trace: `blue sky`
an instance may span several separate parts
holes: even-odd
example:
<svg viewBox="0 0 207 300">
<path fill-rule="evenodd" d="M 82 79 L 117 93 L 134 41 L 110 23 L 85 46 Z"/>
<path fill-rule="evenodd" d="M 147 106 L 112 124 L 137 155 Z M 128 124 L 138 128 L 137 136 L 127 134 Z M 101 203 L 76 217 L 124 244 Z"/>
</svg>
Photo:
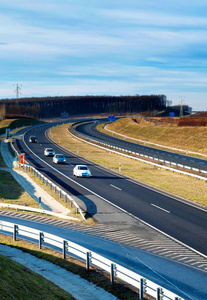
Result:
<svg viewBox="0 0 207 300">
<path fill-rule="evenodd" d="M 16 84 L 21 85 L 21 97 L 80 95 L 141 95 L 162 94 L 166 95 L 168 100 L 172 100 L 174 105 L 179 104 L 182 96 L 184 103 L 196 110 L 207 110 L 207 1 L 181 0 L 150 0 L 146 1 L 136 0 L 40 0 L 0 0 L 0 98 L 15 98 L 14 92 Z"/>
</svg>

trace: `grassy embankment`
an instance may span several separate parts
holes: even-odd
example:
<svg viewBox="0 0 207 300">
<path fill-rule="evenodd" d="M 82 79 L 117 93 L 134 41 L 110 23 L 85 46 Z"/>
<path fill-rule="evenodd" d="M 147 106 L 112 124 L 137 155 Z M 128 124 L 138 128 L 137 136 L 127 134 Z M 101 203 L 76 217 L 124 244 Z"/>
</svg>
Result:
<svg viewBox="0 0 207 300">
<path fill-rule="evenodd" d="M 0 122 L 0 135 L 5 134 L 6 128 L 10 128 L 11 131 L 17 128 L 33 125 L 41 123 L 40 121 L 31 119 L 23 118 L 21 119 L 5 119 L 1 121 Z"/>
<path fill-rule="evenodd" d="M 28 299 L 32 300 L 41 299 L 66 299 L 70 300 L 75 299 L 71 295 L 43 277 L 35 273 L 26 267 L 5 257 L 0 254 L 0 281 L 1 279 L 0 291 L 1 299 Z"/>
<path fill-rule="evenodd" d="M 2 170 L 0 170 L 0 202 L 2 203 L 6 203 L 34 207 L 39 208 L 39 204 L 32 199 L 19 184 L 15 181 L 13 177 L 9 172 Z M 29 119 L 6 119 L 1 121 L 0 122 L 0 134 L 4 134 L 6 129 L 6 128 L 10 128 L 11 130 L 24 126 L 26 126 L 39 123 L 38 121 Z M 1 153 L 0 155 L 0 167 L 5 167 L 5 164 L 2 158 Z"/>
<path fill-rule="evenodd" d="M 207 184 L 203 181 L 195 179 L 194 178 L 182 175 L 151 166 L 147 164 L 117 155 L 113 154 L 106 150 L 102 150 L 93 146 L 89 145 L 74 138 L 69 135 L 67 131 L 68 125 L 66 124 L 52 129 L 51 134 L 52 138 L 57 142 L 60 140 L 61 145 L 73 152 L 77 153 L 78 150 L 80 155 L 88 159 L 118 172 L 119 170 L 119 165 L 121 162 L 121 173 L 151 185 L 168 192 L 190 200 L 199 204 L 207 206 Z"/>
<path fill-rule="evenodd" d="M 3 170 L 0 170 L 0 202 L 2 203 L 6 203 L 11 204 L 28 206 L 32 207 L 39 208 L 39 204 L 35 201 L 30 196 L 14 179 L 12 175 L 8 172 Z M 0 168 L 5 166 L 5 164 L 2 157 L 0 152 Z"/>
<path fill-rule="evenodd" d="M 107 129 L 126 136 L 136 139 L 138 139 L 152 143 L 159 144 L 164 146 L 176 148 L 200 153 L 207 156 L 207 127 L 201 126 L 190 126 L 182 127 L 184 126 L 162 125 L 158 125 L 156 126 L 149 122 L 145 121 L 140 118 L 136 118 L 135 121 L 131 118 L 124 118 L 112 123 L 107 125 Z M 101 126 L 99 126 L 100 130 L 105 133 L 112 134 L 106 130 L 102 130 Z M 133 142 L 137 142 L 134 139 Z M 118 136 L 120 138 L 124 138 L 119 136 Z"/>
<path fill-rule="evenodd" d="M 21 292 L 21 297 L 17 297 L 19 299 L 73 299 L 69 294 L 63 291 L 42 277 L 29 270 L 24 265 L 17 264 L 8 259 L 4 259 L 4 261 L 0 255 L 0 279 L 1 283 L 0 288 L 1 299 L 18 299 L 14 296 Z M 81 277 L 115 295 L 119 299 L 134 300 L 138 298 L 138 293 L 123 284 L 117 282 L 113 285 L 111 285 L 109 275 L 103 273 L 91 267 L 89 272 L 86 271 L 85 263 L 68 256 L 64 260 L 61 253 L 45 247 L 40 250 L 38 245 L 18 239 L 17 241 L 13 241 L 12 237 L 6 236 L 0 234 L 0 243 L 13 247 L 36 256 L 37 258 L 46 260 L 63 268 Z M 144 299 L 149 300 L 152 298 L 146 296 Z M 7 263 L 8 268 L 4 267 Z M 42 290 L 43 285 L 46 287 Z M 48 291 L 48 295 L 44 294 Z"/>
</svg>

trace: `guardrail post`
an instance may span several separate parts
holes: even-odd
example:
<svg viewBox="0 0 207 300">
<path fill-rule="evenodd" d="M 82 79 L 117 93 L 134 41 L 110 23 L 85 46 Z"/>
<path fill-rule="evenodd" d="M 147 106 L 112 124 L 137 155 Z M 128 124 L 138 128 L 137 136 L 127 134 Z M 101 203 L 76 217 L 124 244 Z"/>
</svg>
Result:
<svg viewBox="0 0 207 300">
<path fill-rule="evenodd" d="M 42 176 L 42 183 L 44 183 L 44 176 Z"/>
<path fill-rule="evenodd" d="M 116 273 L 116 264 L 112 263 L 111 266 L 111 275 L 110 273 L 111 284 L 114 284 L 114 281 Z"/>
<path fill-rule="evenodd" d="M 65 240 L 63 240 L 63 259 L 66 259 L 66 252 L 68 249 L 68 242 Z"/>
<path fill-rule="evenodd" d="M 164 295 L 163 289 L 161 288 L 157 288 L 157 298 L 155 299 L 160 300 L 162 300 Z"/>
<path fill-rule="evenodd" d="M 52 191 L 52 183 L 50 181 L 50 188 Z"/>
<path fill-rule="evenodd" d="M 18 233 L 18 225 L 14 225 L 13 236 L 13 240 L 16 241 L 16 237 Z"/>
<path fill-rule="evenodd" d="M 88 272 L 90 268 L 91 256 L 91 252 L 86 252 L 86 271 Z"/>
<path fill-rule="evenodd" d="M 65 194 L 65 203 L 67 203 L 67 194 Z"/>
<path fill-rule="evenodd" d="M 41 197 L 39 197 L 39 198 L 38 201 L 39 199 L 40 208 L 41 210 Z"/>
<path fill-rule="evenodd" d="M 46 179 L 46 186 L 48 186 L 48 179 Z"/>
<path fill-rule="evenodd" d="M 119 163 L 119 172 L 121 172 L 121 163 Z"/>
<path fill-rule="evenodd" d="M 70 205 L 72 209 L 73 204 L 73 200 L 71 198 L 71 205 Z"/>
<path fill-rule="evenodd" d="M 42 243 L 44 240 L 44 236 L 43 232 L 39 232 L 39 249 L 42 249 Z"/>
<path fill-rule="evenodd" d="M 54 188 L 55 194 L 57 189 L 57 188 L 55 184 Z"/>
<path fill-rule="evenodd" d="M 61 188 L 59 192 L 59 196 L 61 199 L 62 193 Z"/>
<path fill-rule="evenodd" d="M 144 299 L 144 293 L 146 293 L 147 292 L 146 287 L 147 282 L 145 278 L 141 278 L 140 281 L 140 288 L 139 299 L 142 300 Z"/>
</svg>

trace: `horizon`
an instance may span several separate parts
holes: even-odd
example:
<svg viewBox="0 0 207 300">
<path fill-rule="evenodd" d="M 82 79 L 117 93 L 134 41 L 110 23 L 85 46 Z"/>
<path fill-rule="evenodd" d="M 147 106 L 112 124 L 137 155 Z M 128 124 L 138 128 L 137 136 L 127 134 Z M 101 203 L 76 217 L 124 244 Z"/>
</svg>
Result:
<svg viewBox="0 0 207 300">
<path fill-rule="evenodd" d="M 89 95 L 93 96 L 106 95 L 112 96 L 129 95 L 166 95 L 168 101 L 172 101 L 172 105 L 179 105 L 183 98 L 183 105 L 188 105 L 194 111 L 207 111 L 207 18 L 206 13 L 207 3 L 171 0 L 167 2 L 163 0 L 143 2 L 135 0 L 128 2 L 124 0 L 114 1 L 105 0 L 101 3 L 94 0 L 73 0 L 69 2 L 64 0 L 60 3 L 56 0 L 45 0 L 43 6 L 41 1 L 22 0 L 21 2 L 4 0 L 0 0 L 0 22 L 1 26 L 0 59 L 1 69 L 0 96 L 2 100 L 15 98 L 17 83 L 22 98 L 32 97 L 79 96 Z"/>
</svg>

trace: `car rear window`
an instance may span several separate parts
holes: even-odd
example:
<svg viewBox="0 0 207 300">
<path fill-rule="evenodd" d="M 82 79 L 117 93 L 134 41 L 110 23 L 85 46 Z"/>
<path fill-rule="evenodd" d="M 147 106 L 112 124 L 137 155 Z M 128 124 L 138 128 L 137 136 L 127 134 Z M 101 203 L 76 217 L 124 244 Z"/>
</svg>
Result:
<svg viewBox="0 0 207 300">
<path fill-rule="evenodd" d="M 85 167 L 79 167 L 79 170 L 87 170 L 89 168 Z"/>
</svg>

